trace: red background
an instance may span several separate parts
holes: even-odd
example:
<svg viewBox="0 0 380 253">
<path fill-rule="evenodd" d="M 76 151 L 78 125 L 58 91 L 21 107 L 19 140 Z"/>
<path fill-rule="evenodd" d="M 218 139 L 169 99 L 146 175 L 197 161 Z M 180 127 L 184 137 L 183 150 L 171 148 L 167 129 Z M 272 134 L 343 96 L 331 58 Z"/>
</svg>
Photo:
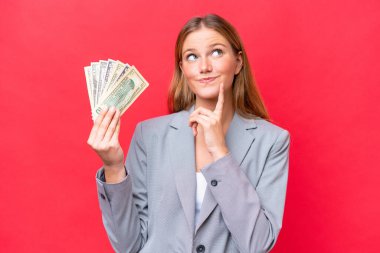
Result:
<svg viewBox="0 0 380 253">
<path fill-rule="evenodd" d="M 30 1 L 2 0 L 0 4 L 0 83 L 1 118 L 0 145 L 0 252 L 113 252 L 102 225 L 96 190 L 95 172 L 101 165 L 101 161 L 86 143 L 92 124 L 83 68 L 92 61 L 111 58 L 134 64 L 149 82 L 149 86 L 122 118 L 121 144 L 126 152 L 136 122 L 167 113 L 166 102 L 167 90 L 173 69 L 174 43 L 180 28 L 190 17 L 212 12 L 222 15 L 236 27 L 244 42 L 259 86 L 269 111 L 275 123 L 289 130 L 291 134 L 290 172 L 283 228 L 273 252 L 379 252 L 378 240 L 380 223 L 379 186 L 379 142 L 380 57 L 380 2 L 367 0 L 340 1 L 336 0 L 302 1 L 267 0 L 243 1 L 200 0 L 191 2 L 171 1 L 116 1 L 36 0 Z"/>
</svg>

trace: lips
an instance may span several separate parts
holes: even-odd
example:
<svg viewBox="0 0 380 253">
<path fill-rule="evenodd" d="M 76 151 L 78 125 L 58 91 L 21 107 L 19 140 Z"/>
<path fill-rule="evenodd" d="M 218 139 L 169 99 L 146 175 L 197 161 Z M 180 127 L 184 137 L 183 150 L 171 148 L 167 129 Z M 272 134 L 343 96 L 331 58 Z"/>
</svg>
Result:
<svg viewBox="0 0 380 253">
<path fill-rule="evenodd" d="M 204 83 L 208 83 L 213 81 L 218 77 L 206 77 L 208 78 L 203 78 L 198 80 L 199 82 Z"/>
</svg>

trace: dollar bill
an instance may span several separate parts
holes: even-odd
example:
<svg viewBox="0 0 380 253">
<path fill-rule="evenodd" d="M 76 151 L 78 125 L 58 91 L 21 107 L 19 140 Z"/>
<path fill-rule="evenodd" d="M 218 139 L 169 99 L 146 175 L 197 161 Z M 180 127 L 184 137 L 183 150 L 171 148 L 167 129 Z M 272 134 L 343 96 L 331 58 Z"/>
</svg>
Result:
<svg viewBox="0 0 380 253">
<path fill-rule="evenodd" d="M 142 76 L 134 66 L 132 66 L 122 75 L 120 77 L 110 90 L 103 94 L 99 102 L 95 107 L 93 111 L 92 116 L 93 120 L 95 120 L 102 110 L 103 110 L 107 107 L 115 106 L 119 109 L 122 115 L 131 105 L 137 98 L 149 85 L 148 83 Z"/>
<path fill-rule="evenodd" d="M 85 76 L 86 80 L 87 88 L 90 102 L 91 110 L 92 111 L 94 107 L 93 99 L 93 95 L 91 95 L 95 92 L 93 92 L 92 77 L 92 73 L 91 66 L 87 66 L 85 67 L 84 68 Z"/>
<path fill-rule="evenodd" d="M 103 81 L 105 77 L 106 71 L 107 66 L 108 62 L 103 60 L 100 60 L 99 63 L 99 71 L 98 75 L 99 75 L 98 79 L 97 96 L 97 101 L 99 101 L 99 99 L 102 95 L 104 87 L 104 85 Z"/>
<path fill-rule="evenodd" d="M 92 78 L 92 82 L 93 88 L 92 86 L 93 92 L 92 96 L 93 96 L 94 107 L 96 106 L 97 102 L 97 95 L 98 85 L 99 67 L 99 63 L 97 62 L 92 62 L 91 65 L 92 74 L 91 72 Z"/>
<path fill-rule="evenodd" d="M 113 85 L 116 81 L 119 76 L 124 69 L 124 67 L 128 64 L 125 64 L 119 61 L 117 61 L 115 69 L 111 75 L 111 78 L 108 85 L 107 90 L 108 91 Z"/>
<path fill-rule="evenodd" d="M 116 82 L 118 82 L 125 74 L 129 69 L 130 67 L 130 65 L 126 63 L 124 67 L 117 78 L 116 77 Z"/>
<path fill-rule="evenodd" d="M 130 65 L 126 64 L 124 64 L 123 68 L 119 70 L 119 74 L 118 75 L 115 79 L 113 83 L 110 83 L 109 89 L 112 90 L 114 89 L 115 85 L 120 79 L 124 78 L 127 74 L 127 72 L 130 67 Z M 102 97 L 98 100 L 101 101 L 103 97 Z"/>
<path fill-rule="evenodd" d="M 112 60 L 113 59 L 108 59 L 108 61 L 106 69 L 106 73 L 104 77 L 103 83 L 104 87 L 104 91 L 105 93 L 108 89 L 109 81 L 110 83 L 111 74 L 113 70 L 116 65 L 116 61 Z"/>
</svg>

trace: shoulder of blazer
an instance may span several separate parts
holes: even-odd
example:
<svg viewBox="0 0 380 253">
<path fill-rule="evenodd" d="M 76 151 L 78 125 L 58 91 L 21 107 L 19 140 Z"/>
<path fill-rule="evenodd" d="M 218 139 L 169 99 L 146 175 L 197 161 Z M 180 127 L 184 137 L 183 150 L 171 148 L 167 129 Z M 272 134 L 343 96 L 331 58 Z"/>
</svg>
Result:
<svg viewBox="0 0 380 253">
<path fill-rule="evenodd" d="M 288 130 L 276 124 L 261 118 L 256 118 L 255 121 L 257 126 L 256 133 L 255 132 L 256 137 L 262 141 L 269 143 L 274 144 L 278 141 L 284 141 L 288 140 L 289 137 L 290 139 L 290 134 Z"/>
<path fill-rule="evenodd" d="M 171 122 L 172 122 L 173 118 L 177 117 L 178 114 L 183 113 L 183 111 L 179 112 L 166 115 L 159 116 L 148 119 L 141 121 L 137 124 L 137 127 L 141 127 L 141 129 L 144 133 L 146 136 L 146 134 L 155 133 L 163 133 L 168 130 L 167 129 Z"/>
<path fill-rule="evenodd" d="M 273 134 L 274 133 L 279 133 L 284 131 L 288 131 L 286 129 L 274 123 L 261 118 L 254 118 L 255 122 L 259 130 L 263 131 L 264 132 L 268 132 Z"/>
<path fill-rule="evenodd" d="M 139 122 L 141 129 L 147 137 L 152 135 L 150 134 L 156 133 L 160 135 L 166 133 L 170 127 L 176 129 L 181 125 L 187 124 L 185 122 L 192 109 L 189 111 L 185 110 L 178 112 L 166 115 L 159 116 L 152 118 Z M 238 125 L 243 129 L 250 130 L 254 131 L 255 136 L 259 136 L 262 138 L 276 140 L 278 136 L 285 131 L 288 135 L 290 133 L 285 129 L 276 124 L 266 120 L 259 117 L 252 119 L 247 119 L 240 116 L 236 113 L 238 121 Z"/>
</svg>

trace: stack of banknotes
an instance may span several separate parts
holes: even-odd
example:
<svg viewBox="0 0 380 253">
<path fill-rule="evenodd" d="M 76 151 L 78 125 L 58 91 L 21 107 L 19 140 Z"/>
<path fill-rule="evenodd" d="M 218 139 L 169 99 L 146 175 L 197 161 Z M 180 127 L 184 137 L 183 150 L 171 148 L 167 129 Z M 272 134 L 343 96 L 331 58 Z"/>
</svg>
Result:
<svg viewBox="0 0 380 253">
<path fill-rule="evenodd" d="M 88 93 L 91 106 L 92 115 L 92 119 L 95 120 L 102 110 L 108 107 L 114 106 L 118 108 L 122 115 L 137 98 L 149 85 L 147 81 L 146 81 L 135 67 L 117 60 L 108 59 L 108 61 L 102 60 L 98 62 L 91 62 L 91 65 L 84 67 Z"/>
</svg>

